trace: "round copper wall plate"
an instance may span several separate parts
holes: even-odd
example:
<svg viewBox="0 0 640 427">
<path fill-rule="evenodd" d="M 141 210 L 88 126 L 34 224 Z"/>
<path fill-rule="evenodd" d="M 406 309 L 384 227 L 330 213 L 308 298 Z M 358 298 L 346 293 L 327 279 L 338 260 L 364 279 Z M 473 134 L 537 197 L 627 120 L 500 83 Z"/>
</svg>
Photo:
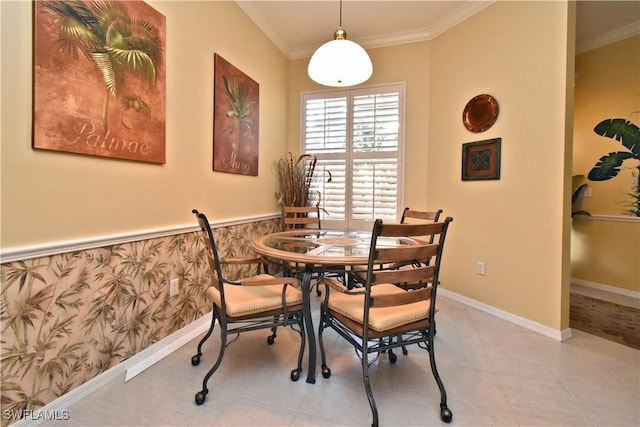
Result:
<svg viewBox="0 0 640 427">
<path fill-rule="evenodd" d="M 474 97 L 467 103 L 463 111 L 462 119 L 464 125 L 469 131 L 477 133 L 482 132 L 490 128 L 495 122 L 498 116 L 499 108 L 497 101 L 493 96 L 486 94 L 482 94 Z"/>
</svg>

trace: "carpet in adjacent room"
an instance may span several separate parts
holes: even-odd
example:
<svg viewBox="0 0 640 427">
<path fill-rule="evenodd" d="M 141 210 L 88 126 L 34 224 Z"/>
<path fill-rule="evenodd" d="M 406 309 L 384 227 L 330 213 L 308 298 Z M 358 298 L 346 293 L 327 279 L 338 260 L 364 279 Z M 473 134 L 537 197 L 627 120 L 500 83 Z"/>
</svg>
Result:
<svg viewBox="0 0 640 427">
<path fill-rule="evenodd" d="M 570 327 L 631 347 L 640 350 L 640 310 L 635 308 L 625 306 L 574 293 L 572 292 L 570 302 Z"/>
</svg>

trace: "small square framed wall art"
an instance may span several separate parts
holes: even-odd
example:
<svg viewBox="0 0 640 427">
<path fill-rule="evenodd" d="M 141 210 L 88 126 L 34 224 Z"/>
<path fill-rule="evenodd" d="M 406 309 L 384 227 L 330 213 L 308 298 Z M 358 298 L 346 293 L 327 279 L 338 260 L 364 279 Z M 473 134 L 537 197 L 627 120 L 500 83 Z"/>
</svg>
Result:
<svg viewBox="0 0 640 427">
<path fill-rule="evenodd" d="M 501 152 L 501 138 L 492 139 L 468 143 L 464 143 L 462 147 L 462 180 L 500 180 Z"/>
</svg>

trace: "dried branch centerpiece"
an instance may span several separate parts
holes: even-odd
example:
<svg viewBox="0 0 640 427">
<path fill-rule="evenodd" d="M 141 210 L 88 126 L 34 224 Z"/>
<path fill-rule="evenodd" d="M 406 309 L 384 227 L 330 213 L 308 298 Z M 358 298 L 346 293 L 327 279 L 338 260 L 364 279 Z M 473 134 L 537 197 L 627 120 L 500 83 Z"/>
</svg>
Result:
<svg viewBox="0 0 640 427">
<path fill-rule="evenodd" d="M 279 183 L 279 191 L 275 194 L 278 206 L 311 206 L 318 205 L 320 201 L 319 191 L 311 190 L 316 179 L 315 172 L 317 161 L 315 156 L 306 154 L 299 156 L 296 161 L 291 153 L 287 153 L 289 155 L 274 162 L 274 167 Z"/>
<path fill-rule="evenodd" d="M 317 159 L 315 155 L 304 154 L 295 159 L 290 151 L 287 156 L 274 162 L 274 169 L 278 179 L 279 189 L 275 194 L 277 204 L 283 208 L 287 206 L 303 207 L 308 206 L 320 206 L 321 200 L 321 193 L 318 189 L 322 175 L 317 173 L 316 167 L 317 163 Z M 331 172 L 324 170 L 328 175 L 327 182 L 331 182 Z"/>
</svg>

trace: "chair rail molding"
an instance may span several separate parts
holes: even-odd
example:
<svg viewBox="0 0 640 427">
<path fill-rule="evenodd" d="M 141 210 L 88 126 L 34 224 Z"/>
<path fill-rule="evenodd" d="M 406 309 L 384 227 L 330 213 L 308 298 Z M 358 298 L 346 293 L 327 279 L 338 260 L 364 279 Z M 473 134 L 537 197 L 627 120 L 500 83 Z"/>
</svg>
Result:
<svg viewBox="0 0 640 427">
<path fill-rule="evenodd" d="M 37 245 L 4 248 L 0 248 L 0 264 L 43 257 L 53 255 L 70 252 L 88 250 L 113 245 L 164 237 L 198 231 L 199 226 L 190 224 L 164 228 L 141 230 L 137 232 L 107 235 L 91 238 L 53 242 Z M 248 217 L 231 220 L 211 222 L 212 228 L 218 228 L 271 219 L 280 218 L 280 213 L 252 217 Z"/>
<path fill-rule="evenodd" d="M 602 221 L 619 222 L 623 222 L 640 223 L 640 217 L 631 216 L 615 215 L 592 214 L 590 215 L 579 214 L 573 217 L 585 220 Z"/>
</svg>

